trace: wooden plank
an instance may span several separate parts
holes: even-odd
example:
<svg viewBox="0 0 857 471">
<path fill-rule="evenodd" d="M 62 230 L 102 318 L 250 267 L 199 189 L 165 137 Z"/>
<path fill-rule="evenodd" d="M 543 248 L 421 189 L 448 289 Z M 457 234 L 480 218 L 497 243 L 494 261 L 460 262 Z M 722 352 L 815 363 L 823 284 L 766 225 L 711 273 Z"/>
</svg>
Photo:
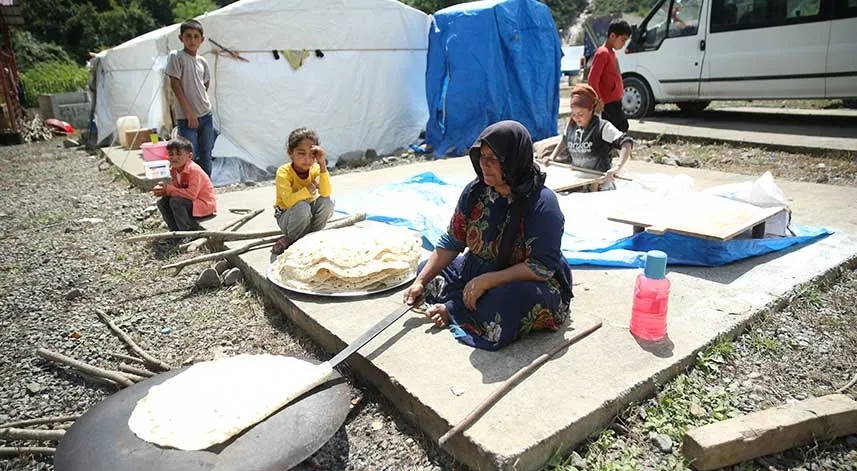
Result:
<svg viewBox="0 0 857 471">
<path fill-rule="evenodd" d="M 833 394 L 772 408 L 686 431 L 681 452 L 696 470 L 711 470 L 818 441 L 828 440 L 847 435 L 857 433 L 857 402 L 842 394 Z"/>
<path fill-rule="evenodd" d="M 644 204 L 622 209 L 608 215 L 608 220 L 646 228 L 653 233 L 670 232 L 720 241 L 728 240 L 752 228 L 768 218 L 784 210 L 779 207 L 763 208 L 746 203 L 704 193 L 689 193 L 658 200 L 650 201 Z"/>
<path fill-rule="evenodd" d="M 545 186 L 550 189 L 556 192 L 567 191 L 578 188 L 587 186 L 599 181 L 602 177 L 600 176 L 587 174 L 571 170 L 554 165 L 541 168 L 547 175 Z"/>
</svg>

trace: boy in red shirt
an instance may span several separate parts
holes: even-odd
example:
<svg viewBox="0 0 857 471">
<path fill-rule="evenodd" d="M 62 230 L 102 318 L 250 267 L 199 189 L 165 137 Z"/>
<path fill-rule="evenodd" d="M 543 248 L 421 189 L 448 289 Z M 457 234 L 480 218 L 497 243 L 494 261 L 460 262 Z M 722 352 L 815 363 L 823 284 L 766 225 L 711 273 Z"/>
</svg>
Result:
<svg viewBox="0 0 857 471">
<path fill-rule="evenodd" d="M 628 132 L 629 125 L 622 109 L 622 100 L 624 93 L 624 88 L 620 70 L 614 50 L 623 49 L 631 34 L 631 28 L 627 21 L 618 19 L 612 21 L 608 28 L 608 36 L 604 45 L 598 48 L 593 58 L 591 67 L 588 77 L 588 83 L 596 92 L 604 104 L 604 110 L 601 116 L 614 125 L 620 132 Z"/>
<path fill-rule="evenodd" d="M 171 231 L 186 231 L 199 230 L 200 226 L 197 220 L 211 215 L 216 212 L 216 201 L 213 185 L 208 176 L 198 164 L 192 161 L 193 153 L 193 147 L 190 141 L 180 136 L 169 141 L 167 148 L 170 164 L 171 184 L 158 183 L 153 189 L 154 196 L 159 197 L 157 205 L 167 225 Z"/>
</svg>

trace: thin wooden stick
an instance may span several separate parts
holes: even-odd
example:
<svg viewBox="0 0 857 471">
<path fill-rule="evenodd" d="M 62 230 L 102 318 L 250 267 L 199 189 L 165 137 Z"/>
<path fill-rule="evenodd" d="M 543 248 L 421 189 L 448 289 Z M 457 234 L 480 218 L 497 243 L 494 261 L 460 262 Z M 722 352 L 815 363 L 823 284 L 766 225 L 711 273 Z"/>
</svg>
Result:
<svg viewBox="0 0 857 471">
<path fill-rule="evenodd" d="M 496 388 L 493 393 L 480 404 L 467 416 L 460 422 L 438 439 L 439 446 L 443 446 L 450 438 L 468 427 L 518 383 L 522 379 L 530 374 L 556 354 L 602 327 L 602 321 L 577 333 L 548 352 L 536 358 L 527 366 L 522 368 Z"/>
<path fill-rule="evenodd" d="M 605 176 L 605 172 L 589 169 L 584 168 L 572 165 L 559 162 L 551 161 L 549 166 L 555 166 L 583 173 L 600 176 Z M 634 181 L 630 178 L 618 175 L 614 175 L 615 180 L 616 179 L 628 181 Z"/>
<path fill-rule="evenodd" d="M 178 274 L 182 268 L 191 265 L 224 258 L 245 253 L 258 247 L 261 245 L 275 242 L 282 237 L 281 231 L 278 235 L 264 238 L 244 245 L 239 247 L 223 251 L 205 255 L 189 259 L 163 266 L 162 269 L 178 269 L 175 274 Z"/>
<path fill-rule="evenodd" d="M 11 456 L 27 454 L 38 455 L 54 455 L 57 449 L 50 447 L 0 447 L 0 456 Z"/>
<path fill-rule="evenodd" d="M 70 416 L 46 417 L 21 420 L 0 425 L 0 429 L 11 428 L 17 428 L 37 425 L 58 423 L 76 421 L 81 415 L 68 415 Z"/>
<path fill-rule="evenodd" d="M 197 237 L 203 237 L 220 241 L 233 241 L 255 239 L 283 234 L 279 229 L 271 229 L 273 230 L 249 232 L 234 232 L 218 230 L 186 231 L 175 231 L 153 234 L 147 234 L 126 238 L 124 242 L 138 242 L 142 241 L 174 238 Z M 356 214 L 328 223 L 323 230 L 337 228 L 352 225 L 365 219 L 365 213 L 356 213 Z"/>
<path fill-rule="evenodd" d="M 147 378 L 155 376 L 156 373 L 143 369 L 124 364 L 119 364 L 118 370 L 124 373 L 130 373 L 138 376 Z"/>
<path fill-rule="evenodd" d="M 58 353 L 40 347 L 36 349 L 36 354 L 41 357 L 70 367 L 76 370 L 101 379 L 106 379 L 126 387 L 135 384 L 130 379 L 120 372 L 103 369 L 74 359 Z"/>
<path fill-rule="evenodd" d="M 146 362 L 146 364 L 157 368 L 163 371 L 170 371 L 172 368 L 169 364 L 154 357 L 137 345 L 128 335 L 112 322 L 104 311 L 98 310 L 96 312 L 100 320 L 124 342 L 129 348 Z"/>
<path fill-rule="evenodd" d="M 119 353 L 111 352 L 110 355 L 116 359 L 144 365 L 146 364 L 145 360 L 137 357 L 132 356 Z"/>
<path fill-rule="evenodd" d="M 124 242 L 136 242 L 152 240 L 192 237 L 197 238 L 205 238 L 226 241 L 247 240 L 279 234 L 282 232 L 278 229 L 274 230 L 247 232 L 234 232 L 215 230 L 185 231 L 174 231 L 152 234 L 147 234 L 126 238 Z"/>
<path fill-rule="evenodd" d="M 264 209 L 257 209 L 225 225 L 218 230 L 225 231 L 235 232 L 247 222 L 263 212 L 264 212 Z M 180 249 L 190 252 L 196 251 L 208 242 L 209 238 L 204 237 L 192 241 L 180 247 Z"/>
<path fill-rule="evenodd" d="M 276 231 L 277 235 L 265 238 L 231 249 L 201 256 L 181 261 L 171 264 L 163 266 L 162 269 L 177 269 L 176 275 L 186 266 L 225 258 L 242 254 L 255 249 L 261 248 L 261 246 L 275 242 L 283 236 L 281 231 Z M 366 219 L 365 213 L 358 213 L 338 220 L 325 226 L 322 230 L 328 230 L 349 226 Z"/>
<path fill-rule="evenodd" d="M 60 440 L 65 434 L 65 430 L 43 430 L 16 428 L 4 428 L 0 430 L 0 439 L 13 440 Z"/>
</svg>

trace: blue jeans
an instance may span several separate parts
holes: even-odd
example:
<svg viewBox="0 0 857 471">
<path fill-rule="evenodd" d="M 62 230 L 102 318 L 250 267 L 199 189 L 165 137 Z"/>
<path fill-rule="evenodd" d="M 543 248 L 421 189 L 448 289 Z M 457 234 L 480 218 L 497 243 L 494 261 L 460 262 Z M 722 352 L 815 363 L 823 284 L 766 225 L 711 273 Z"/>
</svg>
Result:
<svg viewBox="0 0 857 471">
<path fill-rule="evenodd" d="M 188 121 L 185 119 L 178 119 L 178 134 L 190 141 L 193 147 L 193 159 L 205 172 L 210 178 L 212 167 L 212 151 L 215 139 L 215 134 L 212 113 L 207 114 L 198 118 L 199 126 L 194 129 L 188 127 Z"/>
</svg>

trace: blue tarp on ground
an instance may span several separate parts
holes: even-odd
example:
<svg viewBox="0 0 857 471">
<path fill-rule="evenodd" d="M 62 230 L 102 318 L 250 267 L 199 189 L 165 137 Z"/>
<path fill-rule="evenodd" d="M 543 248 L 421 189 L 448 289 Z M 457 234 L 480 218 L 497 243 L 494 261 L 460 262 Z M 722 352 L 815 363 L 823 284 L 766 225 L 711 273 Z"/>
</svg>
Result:
<svg viewBox="0 0 857 471">
<path fill-rule="evenodd" d="M 536 0 L 483 0 L 453 6 L 436 12 L 429 33 L 426 78 L 426 92 L 429 114 L 425 140 L 439 157 L 465 154 L 483 129 L 496 122 L 508 119 L 519 121 L 528 129 L 535 141 L 557 135 L 561 51 L 559 37 L 548 6 Z"/>
<path fill-rule="evenodd" d="M 792 226 L 793 237 L 759 239 L 735 239 L 723 242 L 669 233 L 660 236 L 644 232 L 629 237 L 607 228 L 609 224 L 604 220 L 605 231 L 594 231 L 591 224 L 577 224 L 565 208 L 566 214 L 566 225 L 562 243 L 563 254 L 571 265 L 590 265 L 616 267 L 643 267 L 646 251 L 661 250 L 668 254 L 669 263 L 677 265 L 718 266 L 747 258 L 777 251 L 819 239 L 831 233 L 827 228 Z M 365 212 L 368 219 L 410 228 L 423 234 L 425 247 L 430 249 L 446 229 L 461 191 L 468 180 L 444 181 L 431 172 L 426 172 L 401 181 L 388 184 L 370 192 L 336 198 L 337 211 L 349 213 Z M 627 225 L 626 234 L 631 232 L 631 227 Z"/>
</svg>

